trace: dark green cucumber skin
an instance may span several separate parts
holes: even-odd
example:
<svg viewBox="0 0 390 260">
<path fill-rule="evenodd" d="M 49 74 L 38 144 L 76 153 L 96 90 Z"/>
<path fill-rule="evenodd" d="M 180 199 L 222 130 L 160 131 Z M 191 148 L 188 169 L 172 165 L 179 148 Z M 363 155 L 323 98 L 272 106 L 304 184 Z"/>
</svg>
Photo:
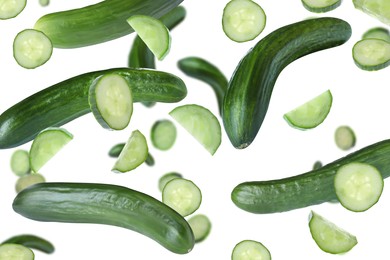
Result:
<svg viewBox="0 0 390 260">
<path fill-rule="evenodd" d="M 39 237 L 35 235 L 27 234 L 24 234 L 20 235 L 14 236 L 2 242 L 2 244 L 10 243 L 23 245 L 29 248 L 38 250 L 45 253 L 49 254 L 53 253 L 55 249 L 52 243 L 49 241 L 43 238 Z"/>
<path fill-rule="evenodd" d="M 108 155 L 111 157 L 115 158 L 119 157 L 119 156 L 125 145 L 125 143 L 119 143 L 115 145 L 109 150 Z"/>
<path fill-rule="evenodd" d="M 168 73 L 155 70 L 124 68 L 114 68 L 109 70 L 96 71 L 79 75 L 53 85 L 34 94 L 21 101 L 8 109 L 0 115 L 0 149 L 12 148 L 23 144 L 32 140 L 41 131 L 48 127 L 55 127 L 61 126 L 91 111 L 88 101 L 88 95 L 90 86 L 95 79 L 103 75 L 110 73 L 116 73 L 124 77 L 132 88 L 133 102 L 145 101 L 160 102 L 180 102 L 187 94 L 187 90 L 185 84 L 180 78 Z"/>
<path fill-rule="evenodd" d="M 266 36 L 255 45 L 239 63 L 230 79 L 224 101 L 222 112 L 223 123 L 227 134 L 233 146 L 239 149 L 245 148 L 250 145 L 255 138 L 261 126 L 266 115 L 275 83 L 282 70 L 289 64 L 299 58 L 314 52 L 326 49 L 340 45 L 346 42 L 351 36 L 351 27 L 347 22 L 336 18 L 325 17 L 306 20 L 285 26 L 278 29 Z"/>
<path fill-rule="evenodd" d="M 318 204 L 326 202 L 338 201 L 334 188 L 334 177 L 338 169 L 345 164 L 352 162 L 358 162 L 370 164 L 378 169 L 384 178 L 390 177 L 390 166 L 389 162 L 390 154 L 390 138 L 363 148 L 322 167 L 296 176 L 275 180 L 245 182 L 238 185 L 234 188 L 231 194 L 231 198 L 235 205 L 244 210 L 249 212 L 266 214 L 267 213 L 283 212 Z"/>
<path fill-rule="evenodd" d="M 39 221 L 52 222 L 79 223 L 89 223 L 111 225 L 129 229 L 144 235 L 154 240 L 172 252 L 179 254 L 185 254 L 191 251 L 194 245 L 194 237 L 191 228 L 185 219 L 178 213 L 168 206 L 148 195 L 125 187 L 108 184 L 78 183 L 41 183 L 29 187 L 25 189 L 17 195 L 13 202 L 13 207 L 14 211 L 27 218 Z"/>
<path fill-rule="evenodd" d="M 187 57 L 178 61 L 177 65 L 180 70 L 188 76 L 195 78 L 204 82 L 210 85 L 213 89 L 217 98 L 220 113 L 222 113 L 223 100 L 228 86 L 228 81 L 224 74 L 214 65 L 208 61 L 202 58 L 198 57 Z"/>
<path fill-rule="evenodd" d="M 35 24 L 34 28 L 46 34 L 51 40 L 55 48 L 77 48 L 96 44 L 108 41 L 130 34 L 134 31 L 126 20 L 133 15 L 146 15 L 159 18 L 180 4 L 184 0 L 107 0 L 81 8 L 58 12 L 47 14 L 39 18 Z"/>
</svg>

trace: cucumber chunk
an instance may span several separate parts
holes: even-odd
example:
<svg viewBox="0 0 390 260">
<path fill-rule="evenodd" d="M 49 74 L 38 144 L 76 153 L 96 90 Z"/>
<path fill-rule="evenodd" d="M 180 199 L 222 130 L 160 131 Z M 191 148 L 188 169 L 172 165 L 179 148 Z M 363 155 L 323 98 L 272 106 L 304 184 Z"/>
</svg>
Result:
<svg viewBox="0 0 390 260">
<path fill-rule="evenodd" d="M 155 162 L 154 157 L 149 153 L 148 152 L 147 158 L 145 160 L 145 164 L 149 166 L 154 166 Z"/>
<path fill-rule="evenodd" d="M 347 126 L 340 126 L 336 129 L 335 134 L 335 142 L 338 148 L 339 148 L 342 150 L 348 150 L 354 147 L 356 143 L 356 137 L 354 132 L 351 127 Z"/>
<path fill-rule="evenodd" d="M 22 176 L 29 173 L 31 168 L 30 167 L 29 155 L 28 151 L 20 149 L 18 149 L 13 152 L 11 156 L 10 164 L 12 172 L 18 176 Z"/>
<path fill-rule="evenodd" d="M 169 172 L 160 177 L 159 181 L 158 182 L 158 186 L 160 191 L 162 192 L 166 184 L 173 179 L 177 178 L 181 178 L 183 177 L 180 173 L 174 172 Z"/>
<path fill-rule="evenodd" d="M 193 104 L 190 104 L 177 107 L 168 114 L 171 116 L 183 127 L 212 155 L 214 155 L 221 143 L 221 127 L 219 122 L 215 115 L 207 109 L 201 106 Z"/>
<path fill-rule="evenodd" d="M 48 128 L 40 132 L 33 141 L 31 146 L 29 155 L 30 159 L 31 170 L 36 173 L 56 154 L 70 141 L 73 139 L 73 135 L 66 130 L 62 128 L 52 127 L 53 128 Z"/>
<path fill-rule="evenodd" d="M 9 260 L 34 260 L 34 254 L 32 250 L 25 246 L 18 244 L 10 243 L 7 243 L 0 245 L 0 259 Z"/>
<path fill-rule="evenodd" d="M 14 40 L 13 45 L 13 55 L 17 63 L 21 66 L 27 69 L 33 69 L 42 65 L 46 63 L 50 59 L 53 50 L 53 46 L 50 40 L 43 32 L 32 29 L 25 29 L 17 34 Z"/>
<path fill-rule="evenodd" d="M 120 154 L 124 147 L 126 143 L 119 143 L 110 148 L 109 152 L 108 153 L 109 156 L 115 158 L 119 157 Z"/>
<path fill-rule="evenodd" d="M 257 241 L 251 240 L 243 240 L 236 245 L 233 250 L 231 259 L 234 260 L 249 260 L 256 259 L 267 260 L 271 260 L 271 255 L 268 249 L 261 243 Z"/>
<path fill-rule="evenodd" d="M 38 183 L 46 182 L 45 177 L 38 173 L 33 173 L 23 176 L 21 176 L 17 181 L 15 187 L 16 192 L 18 193 L 24 189 L 32 185 Z"/>
<path fill-rule="evenodd" d="M 353 162 L 343 166 L 338 169 L 334 179 L 335 192 L 338 199 L 343 206 L 349 210 L 357 212 L 361 212 L 367 210 L 377 203 L 382 193 L 384 184 L 383 178 L 380 172 L 373 166 L 365 163 Z"/>
<path fill-rule="evenodd" d="M 138 130 L 134 130 L 129 138 L 119 156 L 112 169 L 112 171 L 118 173 L 122 173 L 130 171 L 136 168 L 143 163 L 144 163 L 148 155 L 148 147 L 147 142 L 145 136 Z"/>
<path fill-rule="evenodd" d="M 340 0 L 302 0 L 302 3 L 303 5 L 308 11 L 317 13 L 321 13 L 330 11 L 335 9 L 340 6 L 342 1 Z"/>
<path fill-rule="evenodd" d="M 321 161 L 316 161 L 313 165 L 312 169 L 315 170 L 316 170 L 322 167 L 323 165 Z"/>
<path fill-rule="evenodd" d="M 390 33 L 388 29 L 383 27 L 374 27 L 365 32 L 362 36 L 363 39 L 379 39 L 384 40 L 388 42 L 390 42 Z"/>
<path fill-rule="evenodd" d="M 107 129 L 116 130 L 123 130 L 128 126 L 133 112 L 133 100 L 131 88 L 126 80 L 121 76 L 117 74 L 106 74 L 96 79 L 92 84 L 89 90 L 89 103 L 94 116 L 101 126 Z"/>
<path fill-rule="evenodd" d="M 264 29 L 266 25 L 266 15 L 263 9 L 256 3 L 251 0 L 232 0 L 228 2 L 223 11 L 222 20 L 222 24 L 223 30 L 227 37 L 234 41 L 239 42 L 244 42 L 252 40 L 256 38 Z"/>
<path fill-rule="evenodd" d="M 209 219 L 206 215 L 201 214 L 197 214 L 188 219 L 188 222 L 194 234 L 195 242 L 200 242 L 206 239 L 209 234 L 211 230 L 211 223 Z"/>
<path fill-rule="evenodd" d="M 202 199 L 202 195 L 200 189 L 191 181 L 186 179 L 180 178 L 174 178 L 167 183 L 164 187 L 162 193 L 162 202 L 170 207 L 176 211 L 184 217 L 189 215 L 195 212 L 199 207 L 201 203 Z"/>
<path fill-rule="evenodd" d="M 364 39 L 357 42 L 353 47 L 352 54 L 356 65 L 361 69 L 370 71 L 379 70 L 384 68 L 390 65 L 390 43 L 384 40 L 378 39 Z"/>
<path fill-rule="evenodd" d="M 309 219 L 309 228 L 313 239 L 321 250 L 328 253 L 335 254 L 340 254 L 345 253 L 351 250 L 358 242 L 355 236 L 342 229 L 313 211 L 310 212 Z"/>
<path fill-rule="evenodd" d="M 25 0 L 0 0 L 0 20 L 3 20 L 13 18 L 20 14 L 24 9 L 26 5 L 27 1 Z"/>
<path fill-rule="evenodd" d="M 159 120 L 154 123 L 151 130 L 151 141 L 155 148 L 165 151 L 168 150 L 174 145 L 176 138 L 177 133 L 176 128 L 172 121 L 165 119 L 163 120 Z"/>
<path fill-rule="evenodd" d="M 301 130 L 314 128 L 321 124 L 326 118 L 331 109 L 332 103 L 332 95 L 329 89 L 326 91 L 307 102 L 290 111 L 284 115 L 284 119 L 288 122 L 290 126 Z"/>
<path fill-rule="evenodd" d="M 353 3 L 356 9 L 360 10 L 369 15 L 388 25 L 390 25 L 390 1 L 386 0 L 353 0 Z"/>
<path fill-rule="evenodd" d="M 171 37 L 168 29 L 163 22 L 150 16 L 144 15 L 133 15 L 126 20 L 129 24 L 148 47 L 152 53 L 156 56 L 158 60 L 163 60 L 170 51 L 171 41 Z"/>
</svg>

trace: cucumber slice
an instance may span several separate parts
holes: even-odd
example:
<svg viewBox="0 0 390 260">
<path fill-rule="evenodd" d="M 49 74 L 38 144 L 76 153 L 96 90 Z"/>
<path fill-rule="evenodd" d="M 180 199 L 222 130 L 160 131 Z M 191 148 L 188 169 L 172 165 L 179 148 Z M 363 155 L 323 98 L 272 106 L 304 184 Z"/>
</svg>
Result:
<svg viewBox="0 0 390 260">
<path fill-rule="evenodd" d="M 195 242 L 200 242 L 206 239 L 209 234 L 211 230 L 211 223 L 209 219 L 206 215 L 200 214 L 196 215 L 195 215 L 188 219 L 188 222 L 194 234 Z"/>
<path fill-rule="evenodd" d="M 136 130 L 131 133 L 131 135 L 125 145 L 113 167 L 112 170 L 117 173 L 122 173 L 127 172 L 133 170 L 143 163 L 144 163 L 148 155 L 148 147 L 147 142 L 145 136 L 138 130 Z"/>
<path fill-rule="evenodd" d="M 17 181 L 15 187 L 16 192 L 18 193 L 22 190 L 34 184 L 44 182 L 46 181 L 44 177 L 40 174 L 36 173 L 32 173 L 24 176 L 21 176 Z"/>
<path fill-rule="evenodd" d="M 177 133 L 176 128 L 172 121 L 165 119 L 163 120 L 159 120 L 154 123 L 151 130 L 151 141 L 155 148 L 165 151 L 170 149 L 174 144 L 176 140 L 176 137 Z"/>
<path fill-rule="evenodd" d="M 345 253 L 351 250 L 358 242 L 355 236 L 342 229 L 313 211 L 310 212 L 309 219 L 309 228 L 313 239 L 319 247 L 319 248 L 325 252 L 333 254 L 340 254 Z"/>
<path fill-rule="evenodd" d="M 338 148 L 339 148 L 342 150 L 348 150 L 354 147 L 356 143 L 356 137 L 354 132 L 351 127 L 347 126 L 340 126 L 336 129 L 335 134 L 335 142 Z"/>
<path fill-rule="evenodd" d="M 165 174 L 159 179 L 158 184 L 159 190 L 162 192 L 166 184 L 173 179 L 178 178 L 182 178 L 182 175 L 180 173 L 174 172 L 170 172 Z"/>
<path fill-rule="evenodd" d="M 284 119 L 288 122 L 290 126 L 301 130 L 314 128 L 321 124 L 326 118 L 331 109 L 332 103 L 332 95 L 329 89 L 309 101 L 294 109 L 284 115 Z"/>
<path fill-rule="evenodd" d="M 193 104 L 190 104 L 177 107 L 168 114 L 171 116 L 183 127 L 212 155 L 214 155 L 221 143 L 221 127 L 219 122 L 215 115 L 207 109 L 201 106 Z"/>
<path fill-rule="evenodd" d="M 256 259 L 267 260 L 271 260 L 271 255 L 268 249 L 261 243 L 257 241 L 251 240 L 244 240 L 240 242 L 234 247 L 234 248 L 232 252 L 232 260 L 249 260 Z"/>
<path fill-rule="evenodd" d="M 264 29 L 266 25 L 266 15 L 263 9 L 256 3 L 250 0 L 232 0 L 228 2 L 223 11 L 222 20 L 222 24 L 223 30 L 227 37 L 234 41 L 239 42 L 244 42 L 252 40 L 258 36 Z"/>
<path fill-rule="evenodd" d="M 362 37 L 364 39 L 379 39 L 384 40 L 388 42 L 390 42 L 390 33 L 388 29 L 383 27 L 374 27 L 365 32 Z"/>
<path fill-rule="evenodd" d="M 390 25 L 390 1 L 386 0 L 353 0 L 353 3 L 356 9 L 360 10 L 369 15 L 388 25 Z"/>
<path fill-rule="evenodd" d="M 308 11 L 317 13 L 321 13 L 330 11 L 335 9 L 340 6 L 342 1 L 340 0 L 301 0 L 303 5 Z"/>
<path fill-rule="evenodd" d="M 361 212 L 367 210 L 377 203 L 382 193 L 384 184 L 383 178 L 380 172 L 373 166 L 365 163 L 353 162 L 343 166 L 338 169 L 334 179 L 335 192 L 338 199 L 343 206 L 349 210 L 357 212 Z"/>
<path fill-rule="evenodd" d="M 390 43 L 386 41 L 379 39 L 364 39 L 357 42 L 353 47 L 353 52 L 352 50 L 354 60 L 356 65 L 361 69 L 370 71 L 379 70 L 384 68 L 390 65 Z"/>
<path fill-rule="evenodd" d="M 170 207 L 176 211 L 184 217 L 189 215 L 195 212 L 199 207 L 201 203 L 202 199 L 202 195 L 200 189 L 191 181 L 186 179 L 180 178 L 174 178 L 167 183 L 164 187 L 162 193 L 162 202 Z"/>
<path fill-rule="evenodd" d="M 31 170 L 36 173 L 56 154 L 70 141 L 73 139 L 73 135 L 66 130 L 62 128 L 52 127 L 53 128 L 48 128 L 40 132 L 33 141 L 31 146 L 29 155 L 30 159 Z"/>
<path fill-rule="evenodd" d="M 129 24 L 148 47 L 152 53 L 156 56 L 158 60 L 163 60 L 170 51 L 171 42 L 171 38 L 169 30 L 164 24 L 163 22 L 150 16 L 144 15 L 133 15 L 126 20 Z"/>
<path fill-rule="evenodd" d="M 39 4 L 44 7 L 49 5 L 50 1 L 51 0 L 39 0 Z"/>
<path fill-rule="evenodd" d="M 43 32 L 32 29 L 25 29 L 17 34 L 14 40 L 13 45 L 13 55 L 17 63 L 21 66 L 27 69 L 33 69 L 42 65 L 46 63 L 50 59 L 53 50 L 53 46 L 50 40 Z"/>
<path fill-rule="evenodd" d="M 11 162 L 10 164 L 12 172 L 18 176 L 22 176 L 29 173 L 31 168 L 30 169 L 30 164 L 28 151 L 20 149 L 16 150 L 15 150 L 11 156 Z"/>
<path fill-rule="evenodd" d="M 0 0 L 0 20 L 3 20 L 13 18 L 20 14 L 24 9 L 26 5 L 27 1 L 25 0 Z"/>
<path fill-rule="evenodd" d="M 96 79 L 92 84 L 89 90 L 89 103 L 94 116 L 101 126 L 107 129 L 114 130 L 123 130 L 128 126 L 133 112 L 133 100 L 131 88 L 125 79 L 121 76 L 117 74 L 106 74 Z"/>
<path fill-rule="evenodd" d="M 0 245 L 0 259 L 9 260 L 34 260 L 34 254 L 32 250 L 25 246 L 18 244 L 10 243 L 7 243 Z"/>
</svg>

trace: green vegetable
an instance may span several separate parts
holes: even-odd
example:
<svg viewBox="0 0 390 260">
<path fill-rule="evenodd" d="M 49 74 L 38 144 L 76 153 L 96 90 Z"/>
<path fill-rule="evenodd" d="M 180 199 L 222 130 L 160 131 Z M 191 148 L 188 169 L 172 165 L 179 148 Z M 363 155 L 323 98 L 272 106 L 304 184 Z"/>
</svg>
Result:
<svg viewBox="0 0 390 260">
<path fill-rule="evenodd" d="M 159 120 L 154 123 L 151 130 L 151 141 L 155 148 L 165 151 L 170 149 L 174 144 L 176 140 L 177 132 L 176 127 L 171 120 L 163 119 L 163 120 Z"/>
<path fill-rule="evenodd" d="M 10 19 L 15 17 L 19 15 L 24 9 L 26 5 L 27 1 L 25 0 L 0 0 L 0 20 Z"/>
<path fill-rule="evenodd" d="M 13 236 L 2 242 L 2 244 L 12 243 L 15 244 L 19 244 L 25 246 L 29 248 L 38 250 L 49 254 L 53 253 L 55 249 L 52 243 L 49 241 L 43 238 L 39 237 L 35 235 L 27 234 L 23 234 L 21 235 Z"/>
<path fill-rule="evenodd" d="M 323 166 L 321 161 L 316 161 L 313 165 L 313 170 L 315 170 L 321 168 Z"/>
<path fill-rule="evenodd" d="M 295 60 L 311 53 L 340 45 L 346 42 L 351 37 L 351 26 L 346 22 L 336 18 L 330 18 L 326 17 L 306 20 L 285 26 L 272 32 L 257 43 L 239 63 L 230 81 L 224 100 L 222 117 L 226 132 L 233 146 L 240 149 L 245 148 L 250 145 L 255 138 L 263 122 L 268 108 L 275 83 L 279 75 L 286 66 Z"/>
<path fill-rule="evenodd" d="M 17 195 L 13 202 L 13 207 L 14 211 L 27 218 L 39 221 L 61 222 L 72 223 L 89 223 L 110 225 L 117 226 L 129 229 L 144 235 L 156 241 L 169 250 L 175 253 L 182 254 L 190 252 L 194 245 L 194 237 L 190 227 L 186 220 L 179 214 L 164 204 L 150 196 L 145 194 L 125 187 L 107 184 L 71 183 L 40 183 L 32 186 L 24 190 Z"/>
<path fill-rule="evenodd" d="M 354 132 L 351 127 L 342 125 L 342 126 L 337 127 L 334 138 L 335 138 L 335 142 L 338 148 L 345 151 L 351 149 L 355 146 L 356 142 L 356 136 Z"/>
<path fill-rule="evenodd" d="M 149 166 L 154 166 L 155 162 L 154 158 L 149 152 L 146 159 L 145 158 L 145 163 Z"/>
<path fill-rule="evenodd" d="M 29 159 L 29 155 L 28 151 L 20 149 L 18 149 L 13 152 L 11 156 L 10 164 L 12 172 L 18 176 L 22 176 L 27 174 L 29 173 L 31 168 L 30 165 Z"/>
<path fill-rule="evenodd" d="M 182 100 L 186 96 L 187 92 L 186 86 L 180 78 L 168 73 L 152 70 L 145 70 L 126 68 L 114 68 L 106 70 L 92 72 L 73 77 L 42 90 L 16 104 L 5 111 L 0 116 L 0 149 L 12 148 L 23 144 L 34 139 L 39 132 L 49 127 L 62 125 L 92 111 L 91 110 L 88 101 L 89 90 L 90 86 L 95 79 L 103 75 L 114 73 L 118 74 L 124 77 L 131 87 L 133 98 L 133 102 L 147 101 L 166 102 L 177 102 Z"/>
<path fill-rule="evenodd" d="M 8 243 L 9 244 L 4 244 L 0 245 L 0 259 L 9 260 L 34 260 L 35 256 L 32 250 L 27 247 L 18 244 Z"/>
<path fill-rule="evenodd" d="M 340 6 L 342 1 L 340 0 L 302 0 L 302 3 L 303 5 L 308 11 L 317 13 L 321 13 L 331 11 L 335 9 Z"/>
<path fill-rule="evenodd" d="M 271 255 L 268 249 L 261 243 L 257 241 L 251 240 L 244 240 L 236 244 L 232 252 L 231 260 L 247 260 L 256 259 L 267 260 L 271 260 Z"/>
<path fill-rule="evenodd" d="M 384 40 L 378 39 L 364 39 L 359 41 L 353 46 L 352 54 L 356 65 L 360 68 L 364 70 L 371 71 L 379 70 L 385 68 L 390 65 L 390 42 Z"/>
<path fill-rule="evenodd" d="M 234 203 L 240 208 L 249 212 L 256 213 L 268 213 L 288 211 L 313 205 L 337 200 L 334 184 L 335 175 L 339 168 L 351 162 L 357 162 L 369 164 L 376 168 L 381 173 L 383 178 L 390 177 L 390 164 L 387 162 L 390 155 L 390 139 L 365 147 L 320 168 L 298 175 L 286 178 L 275 180 L 245 182 L 238 185 L 233 189 L 231 196 Z"/>
<path fill-rule="evenodd" d="M 188 219 L 188 222 L 194 234 L 195 242 L 200 242 L 206 239 L 208 236 L 211 230 L 211 223 L 209 219 L 206 215 L 201 214 L 197 214 Z"/>
<path fill-rule="evenodd" d="M 158 182 L 158 186 L 160 191 L 162 192 L 164 187 L 169 181 L 175 178 L 180 178 L 184 177 L 179 173 L 175 172 L 169 172 L 160 177 L 159 181 Z"/>
<path fill-rule="evenodd" d="M 39 0 L 39 4 L 44 7 L 49 5 L 50 4 L 50 0 Z"/>
<path fill-rule="evenodd" d="M 126 143 L 119 143 L 110 148 L 109 152 L 108 153 L 109 156 L 115 158 L 117 158 L 120 154 L 124 147 Z"/>
<path fill-rule="evenodd" d="M 16 183 L 15 188 L 16 192 L 18 193 L 22 190 L 32 185 L 37 183 L 41 183 L 46 181 L 43 175 L 42 175 L 38 173 L 32 173 L 30 174 L 29 174 L 19 177 Z"/>
<path fill-rule="evenodd" d="M 388 29 L 383 27 L 375 27 L 366 31 L 362 36 L 363 39 L 380 39 L 390 42 L 390 33 Z"/>
<path fill-rule="evenodd" d="M 390 2 L 386 0 L 353 0 L 353 3 L 356 9 L 360 10 L 365 13 L 371 16 L 388 25 L 390 25 Z"/>
</svg>

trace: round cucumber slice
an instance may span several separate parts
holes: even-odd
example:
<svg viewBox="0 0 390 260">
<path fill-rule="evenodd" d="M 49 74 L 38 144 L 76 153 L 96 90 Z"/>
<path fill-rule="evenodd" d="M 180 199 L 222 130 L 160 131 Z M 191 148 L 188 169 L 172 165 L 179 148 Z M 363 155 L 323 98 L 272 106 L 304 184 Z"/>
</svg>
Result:
<svg viewBox="0 0 390 260">
<path fill-rule="evenodd" d="M 338 169 L 334 179 L 334 185 L 337 198 L 343 206 L 349 210 L 357 212 L 365 211 L 367 210 L 377 203 L 382 193 L 384 184 L 383 178 L 380 172 L 373 166 L 365 163 L 353 162 L 343 166 Z"/>
<path fill-rule="evenodd" d="M 333 254 L 340 254 L 345 253 L 351 250 L 358 242 L 355 236 L 342 229 L 313 211 L 310 212 L 309 219 L 309 228 L 313 239 L 319 247 L 319 248 L 325 252 Z"/>
<path fill-rule="evenodd" d="M 209 219 L 206 215 L 201 214 L 197 214 L 188 219 L 188 222 L 194 234 L 195 242 L 200 242 L 206 239 L 209 234 L 211 230 L 211 223 Z"/>
<path fill-rule="evenodd" d="M 18 149 L 13 152 L 11 156 L 11 162 L 10 164 L 12 172 L 18 176 L 22 176 L 29 173 L 30 171 L 30 166 L 29 155 L 28 151 L 20 149 Z"/>
<path fill-rule="evenodd" d="M 355 63 L 361 69 L 370 71 L 379 70 L 384 68 L 390 65 L 390 43 L 384 40 L 378 39 L 364 39 L 357 42 L 353 47 L 352 52 Z"/>
<path fill-rule="evenodd" d="M 193 104 L 190 104 L 177 107 L 168 114 L 171 116 L 183 127 L 212 155 L 214 155 L 221 143 L 221 127 L 219 122 L 215 115 L 207 109 L 201 106 Z"/>
<path fill-rule="evenodd" d="M 316 127 L 322 123 L 326 118 L 331 109 L 332 103 L 332 95 L 329 89 L 309 101 L 294 109 L 284 115 L 284 119 L 289 123 L 289 125 L 295 128 L 303 130 L 307 129 L 311 129 Z"/>
<path fill-rule="evenodd" d="M 10 243 L 6 243 L 1 245 L 0 246 L 0 259 L 9 260 L 34 260 L 34 255 L 33 251 L 29 248 L 25 246 L 18 244 Z"/>
<path fill-rule="evenodd" d="M 0 0 L 0 20 L 3 20 L 13 18 L 20 14 L 24 9 L 26 5 L 27 1 L 25 0 Z"/>
<path fill-rule="evenodd" d="M 165 151 L 170 149 L 174 144 L 176 140 L 176 137 L 177 133 L 176 128 L 172 121 L 165 119 L 163 120 L 159 120 L 154 123 L 151 130 L 151 141 L 155 148 Z"/>
<path fill-rule="evenodd" d="M 362 36 L 363 39 L 379 39 L 384 40 L 388 42 L 390 42 L 390 33 L 388 29 L 383 27 L 375 27 L 366 31 Z"/>
<path fill-rule="evenodd" d="M 44 182 L 46 181 L 44 177 L 40 174 L 36 173 L 32 173 L 32 174 L 25 175 L 20 177 L 17 181 L 15 187 L 16 192 L 18 193 L 22 190 L 34 184 Z"/>
<path fill-rule="evenodd" d="M 163 60 L 170 51 L 171 41 L 171 37 L 168 29 L 163 22 L 159 20 L 149 16 L 143 15 L 133 15 L 126 20 L 129 24 L 148 47 L 152 53 L 156 56 L 158 60 Z"/>
<path fill-rule="evenodd" d="M 180 173 L 174 172 L 169 172 L 160 177 L 159 181 L 158 182 L 158 186 L 160 191 L 162 192 L 164 187 L 170 180 L 177 178 L 181 178 L 183 177 Z"/>
<path fill-rule="evenodd" d="M 73 139 L 73 135 L 66 130 L 62 128 L 52 127 L 53 128 L 48 128 L 40 132 L 33 141 L 31 146 L 29 155 L 30 159 L 31 170 L 36 173 L 56 154 L 70 141 Z"/>
<path fill-rule="evenodd" d="M 240 242 L 239 242 L 234 248 L 232 252 L 232 260 L 249 260 L 256 259 L 267 260 L 271 260 L 271 255 L 268 249 L 261 243 L 257 241 L 251 240 L 244 240 Z"/>
<path fill-rule="evenodd" d="M 335 9 L 340 6 L 342 1 L 340 0 L 302 0 L 302 3 L 305 8 L 309 11 L 317 13 L 321 13 L 330 11 Z"/>
<path fill-rule="evenodd" d="M 342 150 L 348 150 L 354 147 L 356 143 L 356 137 L 354 132 L 351 127 L 347 126 L 340 126 L 336 129 L 335 134 L 335 142 L 337 146 L 338 147 Z"/>
</svg>

